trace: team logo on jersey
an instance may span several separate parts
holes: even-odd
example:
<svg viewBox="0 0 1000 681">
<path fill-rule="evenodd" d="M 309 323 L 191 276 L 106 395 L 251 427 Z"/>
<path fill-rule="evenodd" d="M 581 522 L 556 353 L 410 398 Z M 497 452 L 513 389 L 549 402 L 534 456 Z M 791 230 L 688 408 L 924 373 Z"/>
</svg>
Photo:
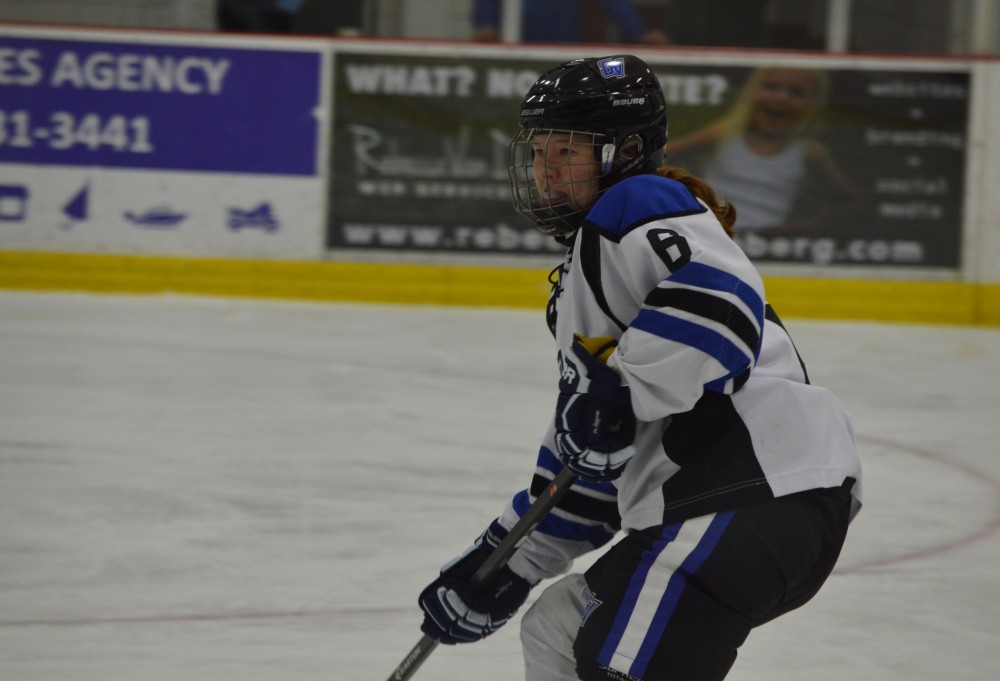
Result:
<svg viewBox="0 0 1000 681">
<path fill-rule="evenodd" d="M 613 58 L 606 58 L 599 61 L 598 66 L 603 77 L 606 78 L 624 78 L 624 59 L 621 57 L 615 57 Z"/>
<path fill-rule="evenodd" d="M 580 624 L 581 628 L 585 624 L 590 616 L 603 602 L 594 595 L 592 594 L 584 609 Z"/>
</svg>

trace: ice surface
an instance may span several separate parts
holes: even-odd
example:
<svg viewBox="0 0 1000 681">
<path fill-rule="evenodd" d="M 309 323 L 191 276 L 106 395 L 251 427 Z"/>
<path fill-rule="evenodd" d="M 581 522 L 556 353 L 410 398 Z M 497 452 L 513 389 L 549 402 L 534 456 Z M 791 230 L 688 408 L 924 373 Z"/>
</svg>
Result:
<svg viewBox="0 0 1000 681">
<path fill-rule="evenodd" d="M 265 302 L 200 298 L 0 293 L 0 681 L 384 680 L 420 637 L 415 596 L 443 562 L 465 547 L 530 477 L 537 444 L 554 404 L 555 362 L 541 312 Z M 753 633 L 729 678 L 735 681 L 942 681 L 983 681 L 1000 675 L 1000 330 L 786 321 L 815 381 L 834 389 L 854 416 L 866 470 L 866 507 L 854 525 L 838 570 L 813 603 Z M 418 681 L 513 681 L 523 675 L 515 624 L 478 645 L 439 648 L 415 677 Z"/>
</svg>

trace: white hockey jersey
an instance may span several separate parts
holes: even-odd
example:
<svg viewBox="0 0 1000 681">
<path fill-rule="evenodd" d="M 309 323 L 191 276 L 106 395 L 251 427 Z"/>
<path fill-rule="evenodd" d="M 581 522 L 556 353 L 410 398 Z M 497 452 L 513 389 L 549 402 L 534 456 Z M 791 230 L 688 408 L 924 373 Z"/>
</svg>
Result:
<svg viewBox="0 0 1000 681">
<path fill-rule="evenodd" d="M 547 315 L 560 352 L 568 352 L 575 335 L 617 337 L 619 345 L 608 361 L 629 388 L 637 420 L 637 453 L 614 484 L 578 482 L 510 561 L 511 568 L 526 578 L 548 578 L 566 571 L 575 557 L 609 542 L 618 529 L 640 529 L 815 488 L 837 487 L 853 478 L 854 514 L 861 504 L 861 469 L 848 416 L 830 391 L 811 384 L 790 338 L 767 303 L 760 274 L 707 207 L 680 182 L 657 175 L 639 175 L 611 187 L 592 208 L 555 277 Z M 560 469 L 551 425 L 541 447 L 531 488 L 514 496 L 500 520 L 509 528 Z"/>
</svg>

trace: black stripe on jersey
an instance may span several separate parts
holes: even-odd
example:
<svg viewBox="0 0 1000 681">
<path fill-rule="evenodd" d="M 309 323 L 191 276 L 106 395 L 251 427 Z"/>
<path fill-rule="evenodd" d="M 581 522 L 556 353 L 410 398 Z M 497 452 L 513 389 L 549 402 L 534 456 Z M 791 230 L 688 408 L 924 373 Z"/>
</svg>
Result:
<svg viewBox="0 0 1000 681">
<path fill-rule="evenodd" d="M 770 304 L 766 304 L 765 309 L 765 319 L 777 324 L 788 336 L 794 350 L 803 373 L 805 384 L 811 384 L 809 376 L 804 362 L 795 345 L 794 341 L 791 336 Z"/>
<path fill-rule="evenodd" d="M 736 334 L 747 348 L 751 356 L 756 355 L 760 336 L 755 324 L 736 306 L 731 302 L 708 293 L 684 288 L 656 288 L 646 296 L 644 304 L 651 307 L 676 309 L 708 319 L 728 328 Z"/>
<path fill-rule="evenodd" d="M 581 245 L 580 250 L 580 264 L 589 287 L 599 307 L 609 319 L 623 331 L 627 328 L 612 312 L 603 290 L 601 278 L 600 235 L 592 230 L 580 230 Z"/>
<path fill-rule="evenodd" d="M 604 501 L 576 492 L 572 487 L 558 503 L 557 507 L 579 517 L 595 522 L 606 524 L 617 530 L 621 528 L 621 519 L 616 500 Z M 530 488 L 530 494 L 535 498 L 547 492 L 553 480 L 536 474 L 533 478 Z"/>
</svg>

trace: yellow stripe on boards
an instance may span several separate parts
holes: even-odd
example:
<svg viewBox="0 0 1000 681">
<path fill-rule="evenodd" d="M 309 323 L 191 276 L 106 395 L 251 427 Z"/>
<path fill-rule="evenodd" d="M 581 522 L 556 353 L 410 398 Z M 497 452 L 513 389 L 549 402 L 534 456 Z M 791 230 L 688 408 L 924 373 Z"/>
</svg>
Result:
<svg viewBox="0 0 1000 681">
<path fill-rule="evenodd" d="M 769 301 L 781 317 L 826 319 L 872 320 L 876 321 L 945 324 L 985 324 L 985 319 L 977 303 L 977 291 L 988 286 L 968 283 L 889 280 L 822 279 L 801 278 L 767 277 L 765 283 Z M 1000 290 L 1000 283 L 992 286 Z"/>
<path fill-rule="evenodd" d="M 292 261 L 0 251 L 0 288 L 22 290 L 144 294 L 165 293 L 346 302 L 451 305 L 544 309 L 549 290 L 548 269 L 538 268 L 460 266 L 430 264 Z M 769 299 L 782 318 L 796 318 L 1000 326 L 1000 283 L 947 282 L 786 277 L 765 277 Z"/>
<path fill-rule="evenodd" d="M 45 291 L 79 291 L 117 293 L 171 293 L 266 298 L 338 301 L 544 308 L 550 286 L 547 280 L 548 270 L 489 267 L 461 267 L 419 264 L 295 261 L 27 252 L 0 252 L 0 288 Z"/>
</svg>

